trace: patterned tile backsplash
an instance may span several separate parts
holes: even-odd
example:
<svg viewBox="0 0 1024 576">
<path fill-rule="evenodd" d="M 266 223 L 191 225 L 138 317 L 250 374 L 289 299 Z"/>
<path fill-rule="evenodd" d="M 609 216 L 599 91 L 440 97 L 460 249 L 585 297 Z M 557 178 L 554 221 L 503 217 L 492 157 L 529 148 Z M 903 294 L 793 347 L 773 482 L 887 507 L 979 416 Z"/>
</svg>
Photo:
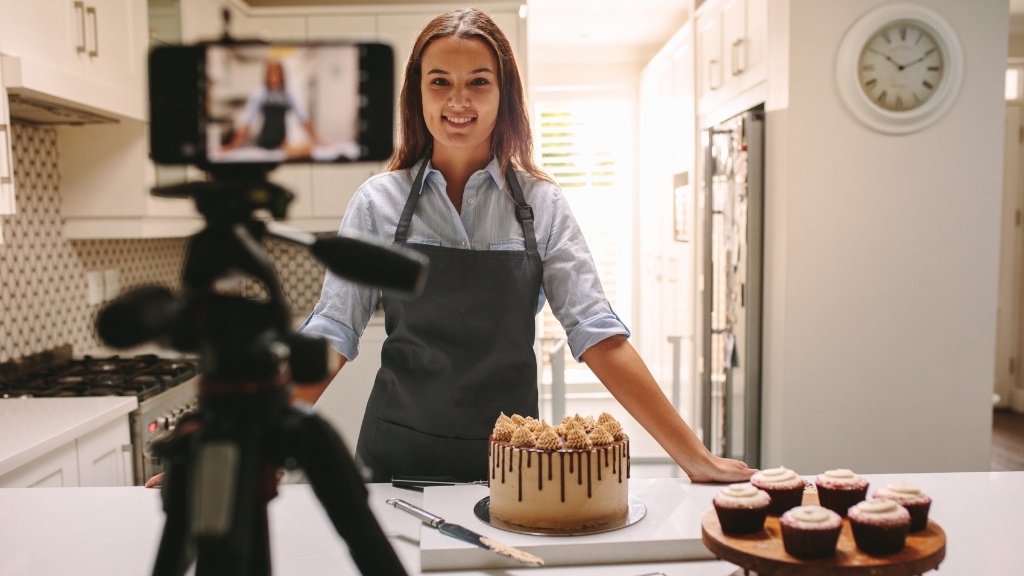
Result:
<svg viewBox="0 0 1024 576">
<path fill-rule="evenodd" d="M 70 343 L 78 354 L 100 345 L 93 327 L 100 305 L 88 305 L 85 272 L 97 270 L 118 269 L 122 291 L 144 284 L 160 284 L 176 290 L 179 286 L 187 242 L 185 238 L 149 239 L 73 240 L 63 239 L 56 130 L 50 128 L 14 124 L 12 128 L 15 179 L 17 187 L 17 214 L 3 217 L 4 244 L 0 244 L 0 363 Z M 319 297 L 325 269 L 305 251 L 282 242 L 268 241 L 265 246 L 278 271 L 296 317 L 308 316 Z"/>
</svg>

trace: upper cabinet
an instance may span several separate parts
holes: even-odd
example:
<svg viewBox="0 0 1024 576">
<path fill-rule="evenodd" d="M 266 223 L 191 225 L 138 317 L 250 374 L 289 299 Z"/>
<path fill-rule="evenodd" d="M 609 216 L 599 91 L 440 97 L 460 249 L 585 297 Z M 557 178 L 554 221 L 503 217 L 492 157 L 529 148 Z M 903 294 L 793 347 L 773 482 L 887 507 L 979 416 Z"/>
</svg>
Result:
<svg viewBox="0 0 1024 576">
<path fill-rule="evenodd" d="M 696 38 L 697 60 L 696 78 L 698 105 L 698 114 L 706 114 L 752 87 L 764 82 L 767 77 L 767 0 L 710 0 L 700 7 L 696 20 Z"/>
<path fill-rule="evenodd" d="M 3 55 L 4 84 L 12 95 L 24 99 L 55 104 L 114 118 L 121 117 L 144 120 L 147 108 L 145 91 L 146 75 L 145 59 L 148 46 L 147 5 L 146 0 L 3 0 L 0 4 L 0 51 Z"/>
</svg>

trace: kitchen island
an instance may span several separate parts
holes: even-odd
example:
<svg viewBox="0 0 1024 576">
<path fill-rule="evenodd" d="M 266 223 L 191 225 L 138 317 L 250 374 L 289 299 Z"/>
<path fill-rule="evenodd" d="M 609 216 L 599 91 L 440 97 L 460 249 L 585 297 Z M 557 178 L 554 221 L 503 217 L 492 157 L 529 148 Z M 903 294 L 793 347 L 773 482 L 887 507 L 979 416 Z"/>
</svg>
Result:
<svg viewBox="0 0 1024 576">
<path fill-rule="evenodd" d="M 0 575 L 142 575 L 150 573 L 163 522 L 158 490 L 131 487 L 123 488 L 0 489 Z M 865 475 L 874 488 L 901 480 L 917 484 L 934 498 L 930 516 L 942 525 L 947 535 L 947 555 L 939 574 L 1024 574 L 1024 554 L 1020 553 L 1024 535 L 1024 472 L 972 473 Z M 284 485 L 270 505 L 271 541 L 275 576 L 358 575 L 342 540 L 337 536 L 308 485 Z M 430 572 L 440 574 L 519 576 L 537 572 L 550 575 L 635 576 L 646 574 L 727 576 L 738 570 L 733 564 L 717 561 L 501 570 L 490 571 Z M 370 486 L 370 503 L 410 574 L 419 574 L 419 542 L 421 527 L 417 520 L 384 504 L 386 499 L 394 496 L 416 504 L 422 503 L 422 494 L 378 484 Z M 685 480 L 676 480 L 698 506 L 707 509 L 720 486 L 692 484 Z"/>
</svg>

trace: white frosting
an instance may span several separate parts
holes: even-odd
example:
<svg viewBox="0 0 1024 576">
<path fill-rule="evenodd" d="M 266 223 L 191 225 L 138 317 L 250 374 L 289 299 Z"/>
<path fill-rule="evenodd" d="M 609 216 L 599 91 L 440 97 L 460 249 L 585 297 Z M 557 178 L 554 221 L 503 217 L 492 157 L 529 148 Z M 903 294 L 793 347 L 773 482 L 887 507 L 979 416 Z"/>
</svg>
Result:
<svg viewBox="0 0 1024 576">
<path fill-rule="evenodd" d="M 890 500 L 873 498 L 868 500 L 863 501 L 851 508 L 849 514 L 851 519 L 862 521 L 889 523 L 896 523 L 904 521 L 909 522 L 910 516 L 907 510 L 902 506 L 895 502 Z"/>
<path fill-rule="evenodd" d="M 856 476 L 851 470 L 847 469 L 837 469 L 833 470 L 825 471 L 824 476 L 835 479 L 852 479 Z"/>
<path fill-rule="evenodd" d="M 891 484 L 885 487 L 887 490 L 897 495 L 906 496 L 917 496 L 921 494 L 921 490 L 916 486 L 907 482 L 898 482 L 900 483 Z"/>
<path fill-rule="evenodd" d="M 759 490 L 748 483 L 739 483 L 737 484 L 733 484 L 724 489 L 723 493 L 733 498 L 750 498 L 756 496 Z"/>
<path fill-rule="evenodd" d="M 762 470 L 761 473 L 765 480 L 772 482 L 783 482 L 791 480 L 798 476 L 795 472 L 784 467 Z"/>
<path fill-rule="evenodd" d="M 800 506 L 790 510 L 790 513 L 795 519 L 805 523 L 820 523 L 828 521 L 830 517 L 828 509 L 818 506 Z"/>
<path fill-rule="evenodd" d="M 898 504 L 892 501 L 881 499 L 871 499 L 860 502 L 856 506 L 863 512 L 869 514 L 885 514 L 894 512 L 897 510 Z"/>
</svg>

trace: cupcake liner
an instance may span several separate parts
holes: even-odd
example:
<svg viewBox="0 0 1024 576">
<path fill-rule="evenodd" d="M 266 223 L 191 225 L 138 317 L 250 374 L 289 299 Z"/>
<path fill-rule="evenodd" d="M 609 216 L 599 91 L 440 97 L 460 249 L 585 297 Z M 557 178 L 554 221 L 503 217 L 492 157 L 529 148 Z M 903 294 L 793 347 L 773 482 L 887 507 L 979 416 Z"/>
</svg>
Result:
<svg viewBox="0 0 1024 576">
<path fill-rule="evenodd" d="M 899 551 L 904 547 L 906 537 L 909 531 L 909 524 L 886 526 L 874 525 L 851 520 L 851 526 L 857 547 L 865 552 L 873 554 L 891 554 Z"/>
<path fill-rule="evenodd" d="M 834 528 L 825 530 L 815 529 L 802 529 L 783 524 L 781 525 L 784 547 L 787 553 L 798 558 L 819 558 L 834 555 L 839 536 L 842 528 L 841 524 Z"/>
<path fill-rule="evenodd" d="M 931 501 L 923 503 L 915 504 L 906 504 L 902 505 L 909 511 L 911 517 L 910 532 L 916 532 L 925 529 L 928 523 L 928 517 Z"/>
<path fill-rule="evenodd" d="M 771 501 L 766 512 L 770 515 L 780 516 L 790 509 L 801 505 L 804 491 L 803 485 L 792 489 L 777 489 L 761 488 L 769 494 Z"/>
<path fill-rule="evenodd" d="M 757 508 L 729 508 L 721 507 L 715 502 L 715 507 L 723 532 L 727 534 L 732 534 L 739 535 L 756 533 L 763 529 L 764 524 L 767 514 L 767 507 Z"/>
<path fill-rule="evenodd" d="M 821 486 L 817 486 L 818 494 L 820 505 L 833 511 L 845 518 L 848 514 L 848 509 L 866 498 L 868 487 L 866 484 L 863 488 L 857 489 L 832 489 Z"/>
</svg>

